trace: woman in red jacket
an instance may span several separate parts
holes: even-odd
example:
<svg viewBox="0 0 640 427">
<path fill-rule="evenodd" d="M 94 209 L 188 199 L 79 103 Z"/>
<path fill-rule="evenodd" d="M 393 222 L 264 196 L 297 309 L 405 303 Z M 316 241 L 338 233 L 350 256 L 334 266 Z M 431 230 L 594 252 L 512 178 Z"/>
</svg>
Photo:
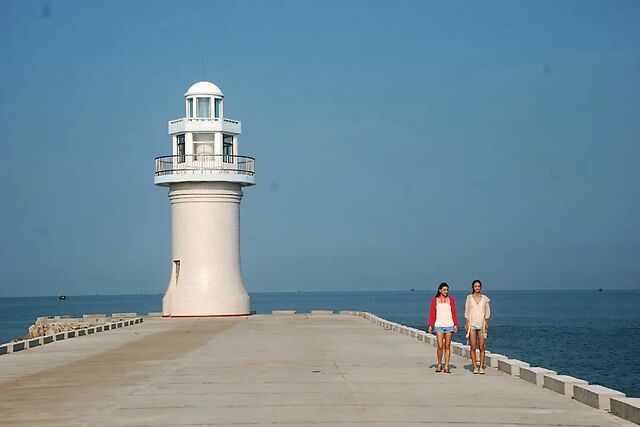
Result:
<svg viewBox="0 0 640 427">
<path fill-rule="evenodd" d="M 434 330 L 437 337 L 437 355 L 438 363 L 435 372 L 442 372 L 442 357 L 444 352 L 445 360 L 444 373 L 450 373 L 449 366 L 451 347 L 451 341 L 453 333 L 457 333 L 457 326 L 458 324 L 454 297 L 449 296 L 449 286 L 445 283 L 441 283 L 435 296 L 431 302 L 430 312 L 428 324 L 428 332 L 430 333 Z"/>
</svg>

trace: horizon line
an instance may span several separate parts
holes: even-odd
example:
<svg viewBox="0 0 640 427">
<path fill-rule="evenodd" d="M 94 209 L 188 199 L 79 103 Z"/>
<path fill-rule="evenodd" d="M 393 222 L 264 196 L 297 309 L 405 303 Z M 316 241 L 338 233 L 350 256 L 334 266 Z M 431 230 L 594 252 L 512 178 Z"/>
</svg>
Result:
<svg viewBox="0 0 640 427">
<path fill-rule="evenodd" d="M 312 293 L 316 294 L 321 293 L 388 293 L 397 292 L 418 293 L 433 292 L 436 290 L 428 289 L 404 289 L 402 290 L 306 290 L 284 291 L 266 291 L 248 292 L 249 295 L 254 294 L 293 294 Z M 635 292 L 640 291 L 640 288 L 633 288 L 629 289 L 623 288 L 593 288 L 585 289 L 563 288 L 554 288 L 550 289 L 493 289 L 486 293 L 497 292 L 580 292 L 628 291 Z M 157 293 L 152 293 L 104 294 L 100 293 L 92 294 L 63 294 L 67 297 L 84 297 L 107 296 L 151 296 L 164 295 L 164 291 Z M 0 296 L 0 298 L 45 298 L 56 297 L 59 295 L 53 294 L 52 295 L 12 296 Z M 468 288 L 463 290 L 451 290 L 455 293 L 468 291 Z"/>
</svg>

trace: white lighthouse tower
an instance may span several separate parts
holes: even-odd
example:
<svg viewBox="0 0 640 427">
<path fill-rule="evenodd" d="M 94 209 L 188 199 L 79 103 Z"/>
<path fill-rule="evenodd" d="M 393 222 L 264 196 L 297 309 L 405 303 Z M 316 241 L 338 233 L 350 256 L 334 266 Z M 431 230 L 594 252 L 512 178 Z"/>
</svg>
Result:
<svg viewBox="0 0 640 427">
<path fill-rule="evenodd" d="M 185 317 L 246 315 L 250 313 L 250 301 L 241 279 L 239 238 L 240 232 L 239 213 L 243 187 L 255 185 L 255 162 L 253 158 L 238 155 L 238 137 L 241 133 L 241 122 L 224 117 L 224 94 L 214 83 L 201 81 L 190 87 L 185 95 L 185 117 L 170 121 L 167 128 L 172 138 L 172 155 L 156 158 L 154 184 L 168 187 L 172 213 L 172 272 L 163 302 L 163 316 L 168 317 Z"/>
</svg>

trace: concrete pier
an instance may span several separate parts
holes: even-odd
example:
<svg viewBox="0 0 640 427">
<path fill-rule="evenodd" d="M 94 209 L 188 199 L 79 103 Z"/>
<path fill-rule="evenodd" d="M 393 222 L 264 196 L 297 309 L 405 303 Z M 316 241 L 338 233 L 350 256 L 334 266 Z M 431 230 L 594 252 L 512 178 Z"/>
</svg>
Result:
<svg viewBox="0 0 640 427">
<path fill-rule="evenodd" d="M 629 426 L 630 422 L 494 368 L 489 368 L 486 375 L 472 375 L 468 359 L 452 354 L 452 374 L 435 373 L 435 350 L 423 332 L 384 325 L 376 319 L 369 321 L 360 316 L 315 313 L 288 315 L 260 315 L 232 318 L 176 319 L 145 318 L 145 322 L 112 331 L 54 343 L 0 357 L 0 419 L 3 425 L 54 425 L 155 426 L 183 425 L 242 426 L 270 425 L 285 426 L 443 426 L 447 425 L 506 426 Z"/>
</svg>

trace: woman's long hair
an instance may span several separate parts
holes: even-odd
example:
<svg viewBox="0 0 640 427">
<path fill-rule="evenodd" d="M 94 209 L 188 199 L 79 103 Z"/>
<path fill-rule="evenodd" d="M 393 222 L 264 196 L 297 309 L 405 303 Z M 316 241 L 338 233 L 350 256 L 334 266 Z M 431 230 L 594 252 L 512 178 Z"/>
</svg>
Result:
<svg viewBox="0 0 640 427">
<path fill-rule="evenodd" d="M 446 283 L 444 282 L 440 284 L 436 293 L 435 298 L 439 297 L 440 296 L 440 292 L 443 287 L 448 287 L 450 286 Z"/>
</svg>

